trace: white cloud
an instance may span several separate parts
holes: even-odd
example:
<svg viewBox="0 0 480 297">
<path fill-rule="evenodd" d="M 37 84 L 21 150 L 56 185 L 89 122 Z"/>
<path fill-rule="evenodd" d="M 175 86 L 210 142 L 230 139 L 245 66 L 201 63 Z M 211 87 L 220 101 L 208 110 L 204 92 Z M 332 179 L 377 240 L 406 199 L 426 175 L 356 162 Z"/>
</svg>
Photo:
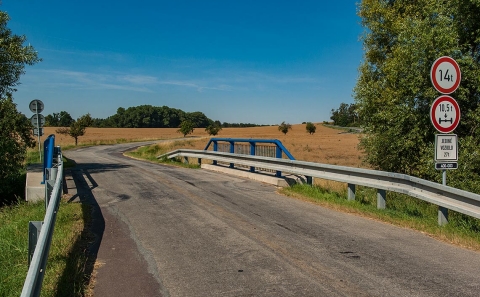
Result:
<svg viewBox="0 0 480 297">
<path fill-rule="evenodd" d="M 149 93 L 154 93 L 162 88 L 162 86 L 170 86 L 188 89 L 192 89 L 198 92 L 204 92 L 209 90 L 226 92 L 235 91 L 264 90 L 283 88 L 283 86 L 288 84 L 301 85 L 311 85 L 318 88 L 321 84 L 321 79 L 307 76 L 291 76 L 279 74 L 278 75 L 252 71 L 230 70 L 210 70 L 200 72 L 203 77 L 197 78 L 181 79 L 182 76 L 175 73 L 163 73 L 158 76 L 138 74 L 111 72 L 92 72 L 76 71 L 61 69 L 36 69 L 29 72 L 30 84 L 41 84 L 43 87 L 48 86 L 62 88 L 69 88 L 83 90 L 120 90 Z M 176 79 L 170 79 L 167 77 L 176 77 Z"/>
<path fill-rule="evenodd" d="M 144 85 L 149 84 L 154 84 L 158 83 L 158 82 L 157 78 L 152 76 L 138 75 L 127 75 L 123 76 L 120 76 L 118 77 L 120 81 L 125 81 L 134 84 Z"/>
</svg>

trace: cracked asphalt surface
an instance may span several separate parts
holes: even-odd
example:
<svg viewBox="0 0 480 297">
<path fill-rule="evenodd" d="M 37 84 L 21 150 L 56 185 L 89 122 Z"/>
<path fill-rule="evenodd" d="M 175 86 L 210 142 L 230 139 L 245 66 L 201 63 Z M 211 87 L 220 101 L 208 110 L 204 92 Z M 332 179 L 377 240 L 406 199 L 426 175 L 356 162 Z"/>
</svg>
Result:
<svg viewBox="0 0 480 297">
<path fill-rule="evenodd" d="M 219 173 L 154 164 L 125 157 L 122 153 L 138 144 L 122 144 L 113 146 L 98 146 L 66 151 L 65 155 L 77 163 L 68 186 L 74 198 L 93 205 L 94 230 L 97 239 L 89 250 L 96 255 L 98 267 L 94 296 L 356 296 L 478 296 L 480 291 L 480 253 L 437 241 L 423 234 L 349 214 L 339 212 L 277 194 L 273 186 Z"/>
</svg>

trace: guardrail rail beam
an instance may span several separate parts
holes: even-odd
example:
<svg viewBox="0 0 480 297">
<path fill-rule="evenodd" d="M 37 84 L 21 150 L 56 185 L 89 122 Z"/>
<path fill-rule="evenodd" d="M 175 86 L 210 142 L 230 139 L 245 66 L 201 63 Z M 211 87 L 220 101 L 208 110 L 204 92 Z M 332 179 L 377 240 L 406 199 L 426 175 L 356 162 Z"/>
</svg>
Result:
<svg viewBox="0 0 480 297">
<path fill-rule="evenodd" d="M 366 169 L 309 162 L 250 155 L 236 154 L 215 151 L 179 149 L 158 157 L 159 158 L 165 157 L 170 158 L 185 156 L 203 159 L 216 160 L 222 162 L 269 169 L 301 175 L 347 183 L 349 191 L 348 199 L 353 200 L 356 185 L 377 189 L 377 208 L 386 208 L 386 192 L 388 191 L 400 193 L 435 204 L 439 206 L 439 226 L 448 222 L 448 209 L 480 219 L 480 195 L 422 179 L 403 174 Z M 443 207 L 446 211 L 441 210 Z"/>
</svg>

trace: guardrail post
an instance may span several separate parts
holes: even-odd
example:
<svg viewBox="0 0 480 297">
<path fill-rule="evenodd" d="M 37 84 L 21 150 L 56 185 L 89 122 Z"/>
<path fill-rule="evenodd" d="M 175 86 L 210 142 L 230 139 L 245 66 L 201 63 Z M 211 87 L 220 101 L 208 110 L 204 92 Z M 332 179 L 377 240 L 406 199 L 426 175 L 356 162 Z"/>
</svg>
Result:
<svg viewBox="0 0 480 297">
<path fill-rule="evenodd" d="M 250 142 L 250 155 L 255 156 L 256 152 L 256 147 L 255 142 Z M 255 172 L 255 168 L 254 166 L 250 166 L 250 172 Z"/>
<path fill-rule="evenodd" d="M 353 184 L 348 183 L 347 196 L 347 200 L 350 201 L 351 201 L 355 200 L 356 186 L 357 185 Z"/>
<path fill-rule="evenodd" d="M 189 162 L 188 157 L 184 157 L 184 164 L 189 164 Z"/>
<path fill-rule="evenodd" d="M 386 190 L 378 189 L 377 190 L 377 209 L 385 209 L 386 207 Z"/>
<path fill-rule="evenodd" d="M 218 143 L 217 141 L 213 141 L 213 149 L 214 151 L 218 151 Z M 213 165 L 217 165 L 217 161 L 215 160 L 213 160 Z"/>
<path fill-rule="evenodd" d="M 313 177 L 311 176 L 306 176 L 306 183 L 311 186 L 313 185 Z"/>
<path fill-rule="evenodd" d="M 448 224 L 448 209 L 440 206 L 438 208 L 438 224 L 439 226 L 443 226 L 447 224 Z"/>
<path fill-rule="evenodd" d="M 282 156 L 282 151 L 279 145 L 277 143 L 276 145 L 276 158 L 280 158 L 281 160 Z M 276 172 L 275 176 L 277 177 L 281 177 L 281 171 L 276 171 Z"/>
<path fill-rule="evenodd" d="M 30 221 L 29 224 L 29 233 L 28 250 L 28 265 L 29 267 L 35 250 L 40 233 L 42 228 L 43 222 L 44 221 Z"/>
<path fill-rule="evenodd" d="M 235 149 L 234 151 L 235 147 L 234 144 L 236 144 L 232 141 L 230 141 L 230 153 L 233 154 L 235 153 Z M 229 168 L 234 168 L 234 163 L 230 163 Z"/>
</svg>

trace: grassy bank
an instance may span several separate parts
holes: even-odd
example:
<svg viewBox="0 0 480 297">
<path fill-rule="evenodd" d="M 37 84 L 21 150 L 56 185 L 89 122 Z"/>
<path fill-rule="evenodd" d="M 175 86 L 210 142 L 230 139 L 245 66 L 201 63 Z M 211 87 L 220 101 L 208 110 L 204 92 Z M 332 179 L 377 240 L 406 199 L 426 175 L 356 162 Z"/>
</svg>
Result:
<svg viewBox="0 0 480 297">
<path fill-rule="evenodd" d="M 83 272 L 85 265 L 85 224 L 86 216 L 90 212 L 85 207 L 78 203 L 70 203 L 62 202 L 58 213 L 42 289 L 42 296 L 82 296 L 85 289 Z M 0 209 L 0 257 L 0 278 L 2 282 L 0 288 L 0 296 L 19 296 L 21 292 L 28 270 L 28 221 L 43 221 L 45 214 L 44 202 L 34 203 L 21 203 Z"/>
<path fill-rule="evenodd" d="M 160 144 L 156 144 L 154 145 L 141 147 L 133 151 L 127 152 L 125 154 L 131 157 L 150 161 L 155 163 L 170 164 L 183 167 L 192 168 L 200 168 L 196 160 L 191 160 L 195 162 L 187 164 L 178 161 L 178 160 L 162 158 L 158 159 L 156 158 L 159 156 L 179 148 L 188 148 L 186 149 L 194 148 L 196 144 L 199 140 L 193 140 L 175 141 L 171 141 L 163 142 Z"/>
<path fill-rule="evenodd" d="M 84 225 L 89 221 L 90 207 L 81 204 L 61 202 L 57 218 L 51 247 L 48 259 L 46 272 L 42 288 L 42 296 L 84 296 L 87 285 L 88 277 L 86 279 L 84 271 L 88 268 L 85 250 L 87 242 L 88 230 Z M 17 192 L 13 195 L 17 198 L 6 204 L 10 206 L 0 207 L 0 264 L 0 278 L 1 282 L 0 289 L 0 296 L 19 296 L 21 292 L 28 270 L 28 221 L 43 221 L 45 214 L 44 202 L 34 203 L 24 203 L 25 175 L 25 169 L 19 173 L 18 182 L 19 186 Z M 26 165 L 40 163 L 38 150 L 32 149 L 27 152 Z M 64 157 L 64 168 L 73 167 L 74 163 Z"/>
<path fill-rule="evenodd" d="M 346 197 L 347 195 L 346 191 L 335 191 L 326 189 L 319 186 L 295 185 L 295 186 L 281 189 L 281 194 L 313 202 L 325 207 L 344 212 L 352 213 L 402 227 L 408 228 L 424 232 L 437 239 L 475 250 L 480 251 L 480 220 L 453 211 L 449 211 L 449 222 L 446 226 L 440 227 L 437 222 L 438 206 L 409 196 L 391 192 L 387 192 L 386 209 L 381 210 L 376 208 L 376 190 L 371 188 L 357 187 L 356 196 L 356 201 L 347 201 Z"/>
</svg>

